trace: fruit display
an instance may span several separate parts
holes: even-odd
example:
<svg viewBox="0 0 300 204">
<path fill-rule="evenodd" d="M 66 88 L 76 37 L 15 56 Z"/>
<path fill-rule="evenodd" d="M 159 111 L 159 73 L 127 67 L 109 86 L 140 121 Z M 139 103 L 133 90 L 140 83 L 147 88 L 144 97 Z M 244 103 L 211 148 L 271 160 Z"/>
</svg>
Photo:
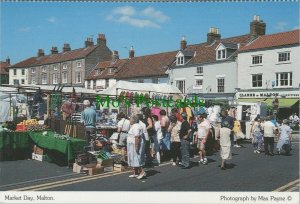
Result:
<svg viewBox="0 0 300 204">
<path fill-rule="evenodd" d="M 61 140 L 70 140 L 70 137 L 67 135 L 54 134 L 54 138 Z"/>
<path fill-rule="evenodd" d="M 45 125 L 33 124 L 29 124 L 31 125 L 26 125 L 27 130 L 30 131 L 40 131 L 48 129 L 49 128 Z"/>
<path fill-rule="evenodd" d="M 27 125 L 25 126 L 30 125 L 37 125 L 40 123 L 35 119 L 27 119 L 29 120 L 24 120 L 21 122 L 17 124 L 22 125 Z"/>
</svg>

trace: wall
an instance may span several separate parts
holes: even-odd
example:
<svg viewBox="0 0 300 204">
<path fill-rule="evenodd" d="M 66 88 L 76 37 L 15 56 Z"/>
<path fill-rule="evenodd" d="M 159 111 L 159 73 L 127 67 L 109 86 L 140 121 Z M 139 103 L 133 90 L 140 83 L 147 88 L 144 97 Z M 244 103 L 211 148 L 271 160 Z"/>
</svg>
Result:
<svg viewBox="0 0 300 204">
<path fill-rule="evenodd" d="M 225 80 L 225 93 L 234 93 L 237 86 L 236 78 L 237 74 L 237 63 L 233 61 L 227 61 L 225 62 L 219 62 L 219 63 L 199 65 L 203 67 L 203 74 L 197 74 L 197 66 L 195 65 L 187 67 L 173 67 L 173 69 L 169 71 L 170 81 L 169 83 L 176 86 L 176 80 L 185 80 L 185 93 L 196 91 L 192 89 L 196 82 L 196 79 L 203 79 L 202 89 L 196 90 L 201 93 L 217 93 L 217 76 L 224 76 Z"/>
<path fill-rule="evenodd" d="M 239 66 L 238 75 L 238 87 L 242 89 L 268 89 L 272 88 L 272 81 L 276 79 L 276 72 L 292 72 L 293 75 L 292 80 L 293 78 L 292 88 L 298 88 L 300 79 L 300 70 L 299 66 L 300 62 L 300 46 L 293 47 L 289 47 L 273 49 L 257 51 L 242 53 L 238 54 L 238 68 Z M 262 76 L 262 87 L 258 88 L 252 87 L 252 74 L 256 74 L 261 72 Z M 284 63 L 278 63 L 278 52 L 284 52 L 286 51 L 290 51 L 290 62 Z M 262 54 L 262 64 L 254 66 L 252 64 L 252 55 L 259 55 Z"/>
</svg>

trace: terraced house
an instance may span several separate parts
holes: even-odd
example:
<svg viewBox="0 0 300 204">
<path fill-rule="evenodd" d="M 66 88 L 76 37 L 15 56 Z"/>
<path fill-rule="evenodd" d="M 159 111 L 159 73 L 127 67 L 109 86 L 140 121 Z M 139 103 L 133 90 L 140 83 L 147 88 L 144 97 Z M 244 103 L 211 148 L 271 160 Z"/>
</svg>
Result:
<svg viewBox="0 0 300 204">
<path fill-rule="evenodd" d="M 299 112 L 299 100 L 300 94 L 299 90 L 300 84 L 300 70 L 299 66 L 300 62 L 300 38 L 300 29 L 268 35 L 260 36 L 256 39 L 242 48 L 238 55 L 238 81 L 239 91 L 236 97 L 241 101 L 249 102 L 254 101 L 263 101 L 272 107 L 273 100 L 277 97 L 279 104 L 279 108 L 283 114 L 281 114 L 287 116 L 294 112 Z"/>
<path fill-rule="evenodd" d="M 72 51 L 70 44 L 66 43 L 62 48 L 62 52 L 58 52 L 57 47 L 52 47 L 50 54 L 46 55 L 43 49 L 38 49 L 37 56 L 26 59 L 13 65 L 9 68 L 10 76 L 9 84 L 20 84 L 24 85 L 33 84 L 62 84 L 66 86 L 84 86 L 84 78 L 99 62 L 109 60 L 111 59 L 111 50 L 106 45 L 106 39 L 104 34 L 99 34 L 97 40 L 97 44 L 94 43 L 92 38 L 88 38 L 84 43 L 85 47 L 73 50 Z"/>
<path fill-rule="evenodd" d="M 132 46 L 129 52 L 129 57 L 125 59 L 119 59 L 118 52 L 115 50 L 111 60 L 104 62 L 100 62 L 86 79 L 86 88 L 91 88 L 100 90 L 105 89 L 115 84 L 117 80 L 122 80 L 141 83 L 168 83 L 169 78 L 166 72 L 169 66 L 174 62 L 176 53 L 178 51 L 167 52 L 135 57 L 133 48 Z"/>
<path fill-rule="evenodd" d="M 4 84 L 8 84 L 9 82 L 9 73 L 8 68 L 10 65 L 10 60 L 8 57 L 5 62 L 0 61 L 0 85 Z"/>
<path fill-rule="evenodd" d="M 265 34 L 266 25 L 258 16 L 254 16 L 254 20 L 250 24 L 250 32 L 244 35 L 236 36 L 222 39 L 218 28 L 211 27 L 207 35 L 207 41 L 199 44 L 192 45 L 188 45 L 184 36 L 180 43 L 180 49 L 176 55 L 176 60 L 170 67 L 168 71 L 170 78 L 169 83 L 175 85 L 184 93 L 193 95 L 195 94 L 202 98 L 217 98 L 222 99 L 233 98 L 238 87 L 238 72 L 237 55 L 239 50 L 257 37 Z"/>
</svg>

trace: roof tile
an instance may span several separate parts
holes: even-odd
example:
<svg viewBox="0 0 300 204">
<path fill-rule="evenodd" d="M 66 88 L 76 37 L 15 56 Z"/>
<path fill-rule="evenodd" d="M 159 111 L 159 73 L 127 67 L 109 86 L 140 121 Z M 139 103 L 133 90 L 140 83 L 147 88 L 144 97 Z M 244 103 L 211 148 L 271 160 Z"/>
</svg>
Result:
<svg viewBox="0 0 300 204">
<path fill-rule="evenodd" d="M 299 46 L 300 34 L 300 29 L 296 30 L 285 32 L 268 35 L 260 36 L 255 40 L 247 45 L 241 49 L 241 52 L 246 51 L 254 50 L 259 49 L 275 47 L 289 45 L 298 44 Z"/>
</svg>

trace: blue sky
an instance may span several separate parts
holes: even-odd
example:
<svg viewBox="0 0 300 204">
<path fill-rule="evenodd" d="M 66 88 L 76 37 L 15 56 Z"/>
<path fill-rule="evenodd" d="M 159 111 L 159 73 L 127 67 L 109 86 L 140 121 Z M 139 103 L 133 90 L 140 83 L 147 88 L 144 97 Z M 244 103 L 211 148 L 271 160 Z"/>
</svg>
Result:
<svg viewBox="0 0 300 204">
<path fill-rule="evenodd" d="M 249 25 L 254 15 L 258 15 L 267 25 L 266 33 L 269 34 L 291 30 L 299 28 L 299 2 L 267 2 L 260 3 L 254 2 L 238 3 L 164 3 L 73 3 L 52 2 L 48 3 L 18 3 L 0 2 L 1 14 L 1 45 L 0 56 L 2 62 L 9 56 L 13 64 L 32 56 L 36 55 L 38 49 L 44 49 L 47 55 L 52 46 L 57 46 L 60 52 L 64 43 L 69 43 L 72 49 L 82 48 L 87 37 L 93 36 L 95 43 L 98 33 L 105 33 L 108 47 L 112 50 L 118 50 L 121 58 L 127 58 L 130 46 L 134 47 L 136 56 L 178 50 L 181 36 L 186 35 L 188 44 L 196 44 L 206 41 L 206 35 L 210 27 L 215 27 L 219 28 L 222 38 L 230 37 L 249 33 Z"/>
</svg>

